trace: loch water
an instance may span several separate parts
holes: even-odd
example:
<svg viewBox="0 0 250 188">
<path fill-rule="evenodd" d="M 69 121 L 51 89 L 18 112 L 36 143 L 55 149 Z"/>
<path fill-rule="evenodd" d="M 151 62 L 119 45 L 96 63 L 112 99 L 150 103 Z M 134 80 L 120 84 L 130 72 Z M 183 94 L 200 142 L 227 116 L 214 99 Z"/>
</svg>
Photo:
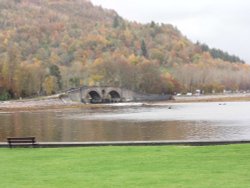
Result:
<svg viewBox="0 0 250 188">
<path fill-rule="evenodd" d="M 36 136 L 37 140 L 41 142 L 75 142 L 98 141 L 133 141 L 186 140 L 195 140 L 199 141 L 204 140 L 250 140 L 250 102 L 231 102 L 183 103 L 130 103 L 108 104 L 101 108 L 97 108 L 85 109 L 87 108 L 77 109 L 43 110 L 30 112 L 0 112 L 0 142 L 6 141 L 6 137 Z"/>
</svg>

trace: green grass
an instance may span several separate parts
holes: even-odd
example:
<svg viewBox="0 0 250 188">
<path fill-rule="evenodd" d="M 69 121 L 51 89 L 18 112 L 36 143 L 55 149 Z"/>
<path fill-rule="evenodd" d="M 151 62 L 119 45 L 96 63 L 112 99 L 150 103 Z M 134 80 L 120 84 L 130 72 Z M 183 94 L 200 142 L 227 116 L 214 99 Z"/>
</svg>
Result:
<svg viewBox="0 0 250 188">
<path fill-rule="evenodd" d="M 138 147 L 99 147 L 77 148 L 23 149 L 25 148 L 7 149 L 0 149 L 0 187 L 3 188 L 71 188 L 77 187 L 82 188 L 96 187 L 100 188 L 120 187 L 128 187 L 191 188 L 245 188 L 250 187 L 250 145 L 230 145 L 228 146 L 190 147 L 176 146 Z"/>
</svg>

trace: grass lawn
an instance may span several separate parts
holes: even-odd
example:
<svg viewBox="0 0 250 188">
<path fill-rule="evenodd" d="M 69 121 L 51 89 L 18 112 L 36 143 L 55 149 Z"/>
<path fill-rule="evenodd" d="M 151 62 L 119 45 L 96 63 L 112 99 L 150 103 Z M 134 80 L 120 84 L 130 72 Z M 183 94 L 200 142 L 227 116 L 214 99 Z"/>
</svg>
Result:
<svg viewBox="0 0 250 188">
<path fill-rule="evenodd" d="M 115 147 L 96 147 L 74 148 L 41 148 L 30 149 L 19 148 L 11 149 L 5 148 L 0 149 L 0 188 L 70 188 L 78 187 L 83 188 L 96 187 L 100 188 L 121 187 L 128 187 L 191 188 L 245 188 L 250 187 L 250 145 L 229 145 L 224 146 L 189 147 L 179 146 Z"/>
</svg>

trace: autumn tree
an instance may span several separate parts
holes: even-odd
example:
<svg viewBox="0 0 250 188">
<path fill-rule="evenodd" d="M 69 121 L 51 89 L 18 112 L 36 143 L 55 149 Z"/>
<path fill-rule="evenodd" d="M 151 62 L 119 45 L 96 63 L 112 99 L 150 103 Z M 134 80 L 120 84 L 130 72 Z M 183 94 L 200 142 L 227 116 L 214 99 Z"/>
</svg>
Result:
<svg viewBox="0 0 250 188">
<path fill-rule="evenodd" d="M 57 78 L 54 76 L 47 76 L 44 81 L 43 86 L 43 88 L 46 94 L 48 95 L 55 94 L 58 89 L 58 87 Z"/>
</svg>

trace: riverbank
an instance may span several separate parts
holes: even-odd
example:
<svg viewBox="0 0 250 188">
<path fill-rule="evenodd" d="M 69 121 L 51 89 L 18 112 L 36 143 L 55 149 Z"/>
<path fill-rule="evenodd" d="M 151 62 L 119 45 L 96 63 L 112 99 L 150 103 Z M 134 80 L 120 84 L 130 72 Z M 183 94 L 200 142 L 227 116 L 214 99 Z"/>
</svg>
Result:
<svg viewBox="0 0 250 188">
<path fill-rule="evenodd" d="M 175 96 L 174 99 L 175 102 L 229 102 L 246 101 L 250 101 L 250 93 L 236 93 L 234 94 L 221 94 L 207 95 L 203 95 L 195 96 L 197 95 L 189 96 L 184 96 L 186 95 L 179 96 Z"/>
<path fill-rule="evenodd" d="M 212 146 L 202 147 L 166 146 L 114 147 L 98 147 L 76 148 L 46 148 L 26 149 L 22 148 L 14 149 L 0 149 L 1 160 L 0 162 L 1 168 L 0 187 L 24 187 L 31 188 L 46 187 L 50 188 L 83 187 L 127 187 L 159 187 L 208 188 L 212 187 L 229 188 L 244 188 L 249 186 L 250 166 L 250 144 L 243 145 Z"/>
<path fill-rule="evenodd" d="M 53 96 L 44 97 L 29 99 L 14 100 L 8 101 L 4 101 L 0 102 L 0 112 L 11 111 L 25 111 L 42 110 L 55 109 L 80 108 L 98 108 L 103 107 L 108 105 L 100 104 L 85 104 L 77 102 L 74 102 L 67 98 L 61 98 L 60 95 L 55 95 Z M 225 102 L 246 101 L 250 101 L 250 93 L 246 93 L 248 94 L 225 94 L 211 95 L 189 96 L 174 96 L 174 99 L 166 102 L 170 103 L 174 103 L 197 102 Z"/>
</svg>

